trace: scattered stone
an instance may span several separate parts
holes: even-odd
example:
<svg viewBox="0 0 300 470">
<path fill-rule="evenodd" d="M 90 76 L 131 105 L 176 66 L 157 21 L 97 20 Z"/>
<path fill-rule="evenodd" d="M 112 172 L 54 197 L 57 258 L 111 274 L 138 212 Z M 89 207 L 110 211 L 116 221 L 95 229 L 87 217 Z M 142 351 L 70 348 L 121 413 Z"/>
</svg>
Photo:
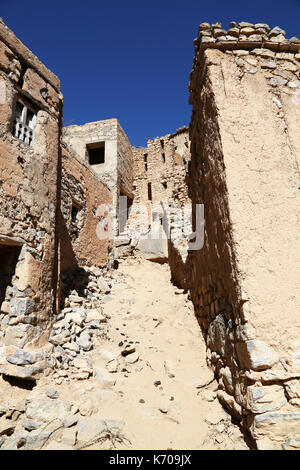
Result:
<svg viewBox="0 0 300 470">
<path fill-rule="evenodd" d="M 26 430 L 30 431 L 38 429 L 41 425 L 41 423 L 36 421 L 25 418 L 23 418 L 22 421 L 22 425 L 25 429 Z"/>
<path fill-rule="evenodd" d="M 94 405 L 92 400 L 90 399 L 86 399 L 80 406 L 80 414 L 83 416 L 90 416 L 96 413 L 97 411 L 97 410 Z"/>
<path fill-rule="evenodd" d="M 74 446 L 76 442 L 77 431 L 73 428 L 66 428 L 65 430 L 64 428 L 61 438 L 61 442 L 63 445 L 70 446 Z"/>
<path fill-rule="evenodd" d="M 49 342 L 55 345 L 62 345 L 68 342 L 70 338 L 70 333 L 67 331 L 63 331 L 62 333 L 55 335 L 54 335 L 49 338 Z"/>
<path fill-rule="evenodd" d="M 108 419 L 107 420 L 103 419 L 84 418 L 80 418 L 78 421 L 77 445 L 83 445 L 87 443 L 97 437 L 106 432 L 119 433 L 122 429 L 124 425 L 123 421 Z"/>
<path fill-rule="evenodd" d="M 107 319 L 102 313 L 100 309 L 92 309 L 87 311 L 85 322 L 90 322 L 98 320 L 101 322 L 106 322 L 107 320 Z"/>
<path fill-rule="evenodd" d="M 106 350 L 107 349 L 101 349 L 100 353 L 99 351 L 99 356 L 104 359 L 105 359 L 110 362 L 111 361 L 115 360 L 119 356 L 119 352 L 117 351 L 114 352 Z M 120 344 L 119 345 L 120 347 Z"/>
<path fill-rule="evenodd" d="M 205 421 L 209 424 L 216 425 L 225 419 L 226 416 L 224 411 L 219 410 L 221 411 L 214 411 L 216 412 L 211 411 L 211 412 L 207 417 L 206 415 Z"/>
<path fill-rule="evenodd" d="M 49 398 L 31 398 L 27 401 L 27 405 L 25 414 L 27 419 L 39 422 L 46 423 L 56 419 L 63 421 L 69 414 L 70 410 L 70 405 L 61 401 L 49 399 Z"/>
<path fill-rule="evenodd" d="M 134 353 L 136 350 L 134 346 L 131 346 L 127 345 L 125 349 L 121 351 L 121 355 L 124 357 L 125 357 L 130 354 Z"/>
<path fill-rule="evenodd" d="M 65 349 L 71 351 L 76 352 L 76 353 L 80 351 L 80 347 L 74 342 L 68 342 L 63 345 L 64 350 Z"/>
<path fill-rule="evenodd" d="M 46 390 L 46 396 L 52 399 L 56 399 L 59 398 L 59 394 L 56 389 L 51 389 L 53 388 Z"/>
<path fill-rule="evenodd" d="M 213 402 L 217 396 L 216 393 L 208 390 L 203 390 L 201 394 L 201 398 L 206 401 L 211 402 Z"/>
<path fill-rule="evenodd" d="M 79 380 L 87 380 L 89 377 L 90 373 L 88 372 L 80 372 L 76 374 L 73 375 L 74 379 Z"/>
<path fill-rule="evenodd" d="M 17 350 L 14 354 L 7 357 L 7 361 L 13 364 L 17 365 L 24 366 L 35 363 L 35 356 L 29 352 L 22 350 Z"/>
<path fill-rule="evenodd" d="M 236 344 L 236 349 L 239 360 L 242 368 L 256 370 L 261 370 L 270 368 L 279 361 L 279 357 L 276 351 L 271 348 L 267 346 L 265 342 L 257 340 L 251 340 L 245 342 Z"/>
<path fill-rule="evenodd" d="M 69 321 L 74 323 L 80 327 L 82 327 L 84 322 L 85 316 L 84 312 L 79 310 L 75 310 L 66 314 L 65 318 Z"/>
<path fill-rule="evenodd" d="M 126 356 L 125 361 L 126 363 L 131 364 L 132 364 L 138 361 L 139 359 L 139 355 L 136 351 L 136 353 L 132 353 Z"/>
<path fill-rule="evenodd" d="M 116 361 L 112 361 L 107 364 L 107 368 L 108 372 L 112 373 L 116 373 L 118 370 L 118 362 Z"/>
<path fill-rule="evenodd" d="M 166 408 L 159 408 L 159 411 L 164 414 L 167 414 L 168 413 L 168 409 Z"/>
<path fill-rule="evenodd" d="M 0 437 L 4 435 L 9 436 L 13 433 L 15 428 L 16 424 L 10 420 L 3 417 L 4 418 L 0 418 Z"/>
<path fill-rule="evenodd" d="M 85 331 L 84 331 L 77 340 L 77 344 L 85 351 L 88 351 L 92 349 L 93 348 L 93 344 L 90 338 L 90 335 Z"/>
<path fill-rule="evenodd" d="M 71 427 L 77 424 L 79 417 L 78 413 L 73 415 L 71 415 L 64 419 L 63 424 L 64 427 L 67 428 Z"/>
<path fill-rule="evenodd" d="M 218 390 L 217 395 L 218 399 L 225 409 L 229 411 L 238 421 L 240 421 L 242 417 L 242 407 L 235 401 L 234 397 L 221 390 Z"/>
<path fill-rule="evenodd" d="M 114 238 L 114 243 L 115 247 L 117 247 L 125 245 L 130 245 L 131 239 L 129 237 L 123 236 L 118 236 Z"/>
<path fill-rule="evenodd" d="M 106 282 L 104 278 L 100 278 L 97 280 L 97 284 L 99 289 L 101 293 L 108 294 L 111 290 L 107 283 Z"/>
<path fill-rule="evenodd" d="M 105 376 L 99 368 L 95 367 L 94 370 L 94 374 L 97 378 L 102 388 L 107 389 L 113 388 L 116 382 L 116 379 L 114 379 L 110 376 Z"/>
<path fill-rule="evenodd" d="M 272 77 L 268 82 L 270 85 L 275 86 L 282 86 L 287 84 L 287 80 L 286 79 L 282 79 L 274 77 Z"/>
<path fill-rule="evenodd" d="M 39 429 L 32 431 L 28 433 L 26 440 L 26 450 L 38 450 L 42 448 L 47 441 L 51 434 L 51 431 L 42 431 Z"/>
<path fill-rule="evenodd" d="M 86 358 L 82 357 L 77 357 L 73 360 L 73 364 L 77 369 L 81 369 L 84 372 L 90 372 L 91 368 L 91 367 L 88 360 Z"/>
<path fill-rule="evenodd" d="M 174 366 L 173 362 L 169 360 L 165 360 L 164 365 L 165 370 L 168 377 L 170 378 L 174 378 L 175 376 Z"/>
</svg>

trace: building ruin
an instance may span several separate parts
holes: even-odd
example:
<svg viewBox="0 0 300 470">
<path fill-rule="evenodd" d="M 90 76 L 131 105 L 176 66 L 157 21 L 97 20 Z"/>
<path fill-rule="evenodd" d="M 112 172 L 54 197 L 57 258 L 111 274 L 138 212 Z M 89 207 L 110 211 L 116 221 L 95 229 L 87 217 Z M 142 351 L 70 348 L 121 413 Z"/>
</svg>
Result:
<svg viewBox="0 0 300 470">
<path fill-rule="evenodd" d="M 31 379 L 48 367 L 42 352 L 47 342 L 50 329 L 60 312 L 64 295 L 63 280 L 74 272 L 96 269 L 111 270 L 115 259 L 138 252 L 148 259 L 169 263 L 173 281 L 190 293 L 198 320 L 207 344 L 207 360 L 219 382 L 218 399 L 249 433 L 259 449 L 288 447 L 291 439 L 300 439 L 300 340 L 297 295 L 299 291 L 299 219 L 297 209 L 299 196 L 300 54 L 300 42 L 297 38 L 286 39 L 284 30 L 263 24 L 231 23 L 228 31 L 218 24 L 201 23 L 195 42 L 195 56 L 190 81 L 190 103 L 193 108 L 190 126 L 147 142 L 147 148 L 133 147 L 116 119 L 62 128 L 63 99 L 58 79 L 0 21 L 0 221 L 1 286 L 0 291 L 0 374 Z M 147 206 L 149 227 L 152 217 L 151 208 L 154 203 L 163 208 L 155 214 L 158 230 L 162 223 L 162 215 L 170 200 L 175 200 L 182 208 L 186 203 L 204 204 L 205 218 L 204 246 L 201 250 L 189 251 L 187 240 L 174 224 L 170 227 L 171 238 L 152 240 L 146 234 L 132 241 L 125 224 L 119 229 L 119 195 L 126 196 L 130 202 L 126 220 L 134 216 L 136 204 Z M 101 216 L 96 211 L 101 204 L 112 204 L 118 229 L 113 238 L 99 239 L 95 234 Z M 13 351 L 40 349 L 40 361 L 28 372 L 26 366 L 8 363 L 7 358 Z"/>
</svg>

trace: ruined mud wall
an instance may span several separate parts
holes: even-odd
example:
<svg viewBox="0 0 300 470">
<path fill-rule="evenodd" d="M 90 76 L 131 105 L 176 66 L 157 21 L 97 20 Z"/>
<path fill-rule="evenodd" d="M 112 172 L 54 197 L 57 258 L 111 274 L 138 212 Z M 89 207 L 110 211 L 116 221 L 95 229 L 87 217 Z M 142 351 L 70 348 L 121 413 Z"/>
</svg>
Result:
<svg viewBox="0 0 300 470">
<path fill-rule="evenodd" d="M 65 146 L 72 152 L 78 156 L 79 160 L 85 163 L 89 163 L 88 148 L 101 142 L 105 143 L 105 162 L 98 164 L 90 165 L 91 170 L 106 184 L 113 194 L 115 201 L 119 195 L 120 187 L 131 196 L 132 194 L 132 162 L 133 156 L 131 147 L 127 137 L 116 118 L 107 120 L 89 123 L 81 126 L 76 125 L 64 127 L 63 132 L 63 141 Z"/>
<path fill-rule="evenodd" d="M 148 221 L 148 227 L 152 222 L 151 233 L 147 233 L 147 226 L 135 248 L 139 251 L 148 259 L 166 261 L 169 255 L 167 233 L 175 227 L 167 225 L 164 220 L 166 214 L 171 215 L 172 210 L 171 206 L 175 201 L 180 207 L 187 198 L 187 192 L 185 182 L 186 171 L 188 162 L 190 158 L 189 141 L 188 132 L 187 128 L 183 127 L 174 133 L 147 141 L 147 148 L 143 148 L 139 147 L 133 148 L 134 154 L 134 163 L 133 167 L 134 177 L 134 192 L 135 196 L 132 211 L 133 215 L 137 213 L 139 204 L 143 205 L 146 212 L 142 219 Z"/>
<path fill-rule="evenodd" d="M 88 165 L 90 169 L 95 175 L 99 179 L 108 187 L 113 196 L 113 206 L 115 214 L 115 218 L 116 234 L 118 234 L 118 217 L 119 197 L 121 193 L 132 198 L 133 196 L 133 174 L 132 169 L 133 153 L 127 137 L 116 118 L 108 120 L 89 123 L 81 126 L 68 126 L 63 129 L 63 141 L 66 148 L 73 154 L 77 156 L 79 160 Z M 92 164 L 89 158 L 89 149 L 98 145 L 100 143 L 104 144 L 105 154 L 104 163 Z"/>
<path fill-rule="evenodd" d="M 64 148 L 62 150 L 62 183 L 61 200 L 60 253 L 60 270 L 62 273 L 67 270 L 80 266 L 96 266 L 100 267 L 107 264 L 112 242 L 109 238 L 105 239 L 99 239 L 96 232 L 100 217 L 97 212 L 100 205 L 105 204 L 112 204 L 112 195 L 108 188 L 93 173 L 88 165 L 81 162 Z"/>
<path fill-rule="evenodd" d="M 250 432 L 259 448 L 293 448 L 300 430 L 300 378 L 299 350 L 300 327 L 297 309 L 297 293 L 299 289 L 299 196 L 300 58 L 300 41 L 295 38 L 286 40 L 284 30 L 261 24 L 231 23 L 229 31 L 224 31 L 219 23 L 212 26 L 205 23 L 199 27 L 199 36 L 195 41 L 196 52 L 190 84 L 190 101 L 193 106 L 190 133 L 192 158 L 189 174 L 190 195 L 194 203 L 203 203 L 205 208 L 205 238 L 203 250 L 190 252 L 186 265 L 186 273 L 197 317 L 208 344 L 208 360 L 214 369 L 220 383 L 219 398 Z"/>
<path fill-rule="evenodd" d="M 185 172 L 185 168 L 190 158 L 189 145 L 188 129 L 184 127 L 173 134 L 169 134 L 165 136 L 156 138 L 152 140 L 147 140 L 147 148 L 133 147 L 134 155 L 134 183 L 135 201 L 140 203 L 147 204 L 149 200 L 149 196 L 148 185 L 151 184 L 151 189 L 152 203 L 159 203 L 163 200 L 167 201 L 172 196 L 174 188 L 181 185 L 177 183 L 182 181 L 182 176 Z"/>
<path fill-rule="evenodd" d="M 28 342 L 42 334 L 52 320 L 55 296 L 57 259 L 56 242 L 57 180 L 62 99 L 59 81 L 14 35 L 0 20 L 0 215 L 1 289 L 0 322 L 0 346 L 13 346 L 21 348 Z M 26 107 L 28 121 L 22 125 L 16 121 L 17 111 Z M 6 370 L 6 362 L 1 370 Z"/>
</svg>

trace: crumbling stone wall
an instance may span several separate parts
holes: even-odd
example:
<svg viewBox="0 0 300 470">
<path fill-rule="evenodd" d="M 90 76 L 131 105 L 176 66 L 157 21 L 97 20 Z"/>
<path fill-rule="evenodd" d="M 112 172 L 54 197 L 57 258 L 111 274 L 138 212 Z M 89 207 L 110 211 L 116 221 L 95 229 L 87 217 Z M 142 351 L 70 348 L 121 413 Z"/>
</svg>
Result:
<svg viewBox="0 0 300 470">
<path fill-rule="evenodd" d="M 299 228 L 298 210 L 299 204 L 299 139 L 300 109 L 299 105 L 300 41 L 295 38 L 288 40 L 280 28 L 271 29 L 265 24 L 231 23 L 229 31 L 223 30 L 220 24 L 212 25 L 205 23 L 199 27 L 199 35 L 195 42 L 195 58 L 190 84 L 190 102 L 193 106 L 190 133 L 192 159 L 189 172 L 190 195 L 193 203 L 203 203 L 205 212 L 205 236 L 203 249 L 189 254 L 186 266 L 186 274 L 197 317 L 208 344 L 208 360 L 215 372 L 220 384 L 219 399 L 251 433 L 259 448 L 289 448 L 291 439 L 299 435 L 300 425 L 299 400 L 299 350 L 300 326 L 298 317 L 296 295 L 299 290 Z"/>
<path fill-rule="evenodd" d="M 133 197 L 133 151 L 127 136 L 117 120 L 117 124 L 118 160 L 118 186 L 125 196 L 126 195 L 132 199 Z"/>
<path fill-rule="evenodd" d="M 90 169 L 97 174 L 115 195 L 117 191 L 118 174 L 117 170 L 118 166 L 117 157 L 117 119 L 108 119 L 110 120 L 99 121 L 85 124 L 81 126 L 74 125 L 64 127 L 63 132 L 63 143 L 72 153 L 76 154 L 81 161 L 88 164 L 88 154 L 87 145 L 96 144 L 101 142 L 105 142 L 105 162 L 101 164 L 92 165 Z"/>
<path fill-rule="evenodd" d="M 148 184 L 151 184 L 152 203 L 159 203 L 163 200 L 166 201 L 172 196 L 174 187 L 179 187 L 184 179 L 185 169 L 190 158 L 189 145 L 188 129 L 185 127 L 177 130 L 174 134 L 170 134 L 147 141 L 147 148 L 137 147 L 133 147 L 134 155 L 134 164 L 133 168 L 134 174 L 134 189 L 135 201 L 139 203 L 147 204 L 149 200 Z"/>
<path fill-rule="evenodd" d="M 55 306 L 57 259 L 56 218 L 58 203 L 57 199 L 59 148 L 62 100 L 59 79 L 43 65 L 14 35 L 0 20 L 0 215 L 0 234 L 2 302 L 0 306 L 0 346 L 13 346 L 21 348 L 30 341 L 42 335 L 50 324 Z M 16 114 L 18 109 L 24 110 L 24 106 L 30 110 L 27 114 L 30 125 L 26 121 L 17 134 Z"/>
<path fill-rule="evenodd" d="M 62 272 L 80 266 L 94 266 L 101 267 L 107 264 L 110 251 L 111 251 L 112 241 L 109 237 L 106 239 L 100 239 L 97 235 L 97 227 L 100 217 L 97 211 L 100 205 L 112 204 L 112 195 L 109 190 L 90 169 L 89 165 L 85 164 L 77 159 L 75 155 L 71 155 L 63 146 L 62 153 L 62 176 L 61 207 L 62 221 L 60 230 L 61 235 L 60 240 L 60 271 Z"/>
<path fill-rule="evenodd" d="M 134 202 L 131 213 L 136 215 L 138 212 L 137 204 L 143 204 L 147 211 L 145 216 L 148 223 L 148 229 L 152 225 L 152 234 L 143 231 L 140 241 L 135 247 L 148 259 L 166 261 L 169 255 L 167 234 L 173 227 L 168 226 L 163 219 L 167 213 L 172 219 L 172 210 L 171 205 L 174 201 L 176 192 L 176 202 L 180 207 L 187 198 L 187 192 L 185 182 L 186 170 L 190 157 L 188 129 L 185 127 L 179 129 L 174 133 L 147 141 L 147 148 L 137 147 L 133 148 L 134 154 L 134 163 L 133 167 L 134 177 Z M 132 219 L 133 216 L 129 218 L 129 223 Z"/>
<path fill-rule="evenodd" d="M 65 146 L 71 151 L 78 156 L 79 160 L 88 163 L 88 147 L 99 142 L 105 142 L 105 159 L 104 163 L 92 165 L 91 169 L 108 187 L 114 195 L 114 201 L 116 201 L 120 193 L 120 187 L 132 197 L 132 151 L 127 137 L 122 128 L 116 119 L 108 119 L 110 120 L 99 121 L 90 123 L 80 126 L 68 126 L 63 129 L 63 141 Z"/>
<path fill-rule="evenodd" d="M 113 196 L 113 207 L 115 220 L 116 232 L 118 234 L 119 222 L 118 218 L 119 202 L 119 197 L 121 193 L 133 199 L 133 169 L 132 165 L 133 157 L 133 153 L 128 139 L 117 119 L 110 119 L 108 120 L 89 123 L 82 126 L 68 126 L 63 129 L 63 141 L 65 146 L 72 154 L 76 155 L 81 162 L 87 163 L 91 170 L 109 189 Z M 105 149 L 105 159 L 103 163 L 89 165 L 89 156 L 88 149 L 100 142 L 104 143 Z"/>
</svg>

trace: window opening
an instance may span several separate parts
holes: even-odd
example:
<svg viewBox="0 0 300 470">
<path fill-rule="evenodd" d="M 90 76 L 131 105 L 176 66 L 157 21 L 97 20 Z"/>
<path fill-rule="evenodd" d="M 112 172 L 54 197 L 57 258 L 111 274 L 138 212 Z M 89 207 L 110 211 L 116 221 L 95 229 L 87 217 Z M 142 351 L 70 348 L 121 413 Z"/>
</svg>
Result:
<svg viewBox="0 0 300 470">
<path fill-rule="evenodd" d="M 104 164 L 105 162 L 105 142 L 100 142 L 96 144 L 91 144 L 87 145 L 88 159 L 89 164 L 91 165 L 95 165 Z"/>
<path fill-rule="evenodd" d="M 15 116 L 13 130 L 13 135 L 20 140 L 31 147 L 33 144 L 34 131 L 36 123 L 36 113 L 32 110 L 19 101 L 16 104 Z"/>
</svg>

